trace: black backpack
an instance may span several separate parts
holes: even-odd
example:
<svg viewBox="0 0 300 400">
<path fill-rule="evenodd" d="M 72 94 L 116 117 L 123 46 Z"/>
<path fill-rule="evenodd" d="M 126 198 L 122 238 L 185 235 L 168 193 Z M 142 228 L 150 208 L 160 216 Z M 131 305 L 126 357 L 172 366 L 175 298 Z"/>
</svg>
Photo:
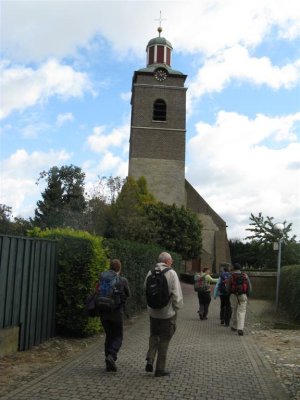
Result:
<svg viewBox="0 0 300 400">
<path fill-rule="evenodd" d="M 146 297 L 148 306 L 154 309 L 160 309 L 164 307 L 169 303 L 170 297 L 168 283 L 166 278 L 164 274 L 172 268 L 166 268 L 162 270 L 158 269 L 152 270 L 146 281 Z"/>
<path fill-rule="evenodd" d="M 95 307 L 97 312 L 111 312 L 119 308 L 121 304 L 120 279 L 119 275 L 111 275 L 107 270 L 101 274 L 99 284 L 98 291 L 95 297 Z"/>
</svg>

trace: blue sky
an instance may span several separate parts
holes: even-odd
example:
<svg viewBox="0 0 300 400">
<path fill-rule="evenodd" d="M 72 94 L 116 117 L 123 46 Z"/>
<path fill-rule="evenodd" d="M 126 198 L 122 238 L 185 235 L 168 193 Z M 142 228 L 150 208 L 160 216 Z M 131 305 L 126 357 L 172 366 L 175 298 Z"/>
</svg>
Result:
<svg viewBox="0 0 300 400">
<path fill-rule="evenodd" d="M 34 210 L 44 188 L 35 184 L 40 172 L 52 167 L 72 164 L 81 167 L 86 176 L 86 191 L 91 192 L 101 176 L 126 176 L 128 169 L 128 152 L 131 82 L 134 70 L 146 67 L 146 46 L 149 40 L 157 36 L 158 19 L 161 10 L 163 34 L 173 45 L 172 67 L 188 75 L 187 82 L 187 122 L 186 177 L 205 199 L 228 224 L 228 238 L 245 238 L 251 213 L 274 217 L 275 222 L 293 222 L 293 233 L 300 237 L 300 136 L 299 132 L 300 110 L 299 90 L 300 70 L 299 38 L 300 34 L 300 8 L 297 1 L 269 0 L 125 1 L 11 1 L 1 1 L 1 113 L 1 170 L 0 203 L 11 206 L 14 216 L 30 217 L 34 215 Z"/>
</svg>

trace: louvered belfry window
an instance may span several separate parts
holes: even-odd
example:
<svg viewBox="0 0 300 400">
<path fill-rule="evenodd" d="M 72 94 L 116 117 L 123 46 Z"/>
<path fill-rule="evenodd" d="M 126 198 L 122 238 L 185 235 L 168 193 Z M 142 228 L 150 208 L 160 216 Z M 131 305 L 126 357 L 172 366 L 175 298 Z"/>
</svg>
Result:
<svg viewBox="0 0 300 400">
<path fill-rule="evenodd" d="M 161 99 L 157 99 L 154 103 L 153 106 L 153 120 L 156 121 L 166 121 L 167 108 L 166 103 L 165 101 Z"/>
</svg>

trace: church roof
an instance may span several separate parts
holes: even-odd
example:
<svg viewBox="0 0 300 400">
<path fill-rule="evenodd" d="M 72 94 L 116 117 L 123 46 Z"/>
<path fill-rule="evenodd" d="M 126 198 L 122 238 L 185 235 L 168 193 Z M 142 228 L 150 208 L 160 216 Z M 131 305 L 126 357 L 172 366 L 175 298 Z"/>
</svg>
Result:
<svg viewBox="0 0 300 400">
<path fill-rule="evenodd" d="M 149 41 L 147 47 L 155 45 L 165 45 L 173 49 L 172 45 L 171 44 L 168 40 L 163 37 L 159 37 L 161 36 L 154 38 Z"/>
<path fill-rule="evenodd" d="M 156 63 L 154 64 L 148 65 L 146 68 L 142 68 L 137 71 L 140 72 L 144 72 L 153 73 L 156 69 L 161 68 L 165 68 L 163 69 L 167 70 L 168 74 L 173 75 L 185 75 L 181 72 L 173 69 L 171 67 L 165 64 L 160 64 Z"/>
</svg>

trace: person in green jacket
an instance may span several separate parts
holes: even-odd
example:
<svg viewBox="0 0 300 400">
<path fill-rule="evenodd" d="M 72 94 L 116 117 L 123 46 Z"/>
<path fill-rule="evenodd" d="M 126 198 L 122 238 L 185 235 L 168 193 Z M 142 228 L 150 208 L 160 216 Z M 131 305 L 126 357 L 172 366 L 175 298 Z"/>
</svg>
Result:
<svg viewBox="0 0 300 400">
<path fill-rule="evenodd" d="M 195 281 L 198 277 L 203 279 L 204 283 L 204 284 L 201 288 L 197 289 L 199 305 L 199 309 L 198 313 L 201 320 L 207 320 L 209 305 L 211 301 L 211 289 L 210 285 L 213 284 L 217 283 L 218 279 L 215 279 L 211 277 L 209 268 L 208 267 L 204 267 L 202 272 L 199 273 L 201 274 L 196 274 L 195 279 Z"/>
</svg>

